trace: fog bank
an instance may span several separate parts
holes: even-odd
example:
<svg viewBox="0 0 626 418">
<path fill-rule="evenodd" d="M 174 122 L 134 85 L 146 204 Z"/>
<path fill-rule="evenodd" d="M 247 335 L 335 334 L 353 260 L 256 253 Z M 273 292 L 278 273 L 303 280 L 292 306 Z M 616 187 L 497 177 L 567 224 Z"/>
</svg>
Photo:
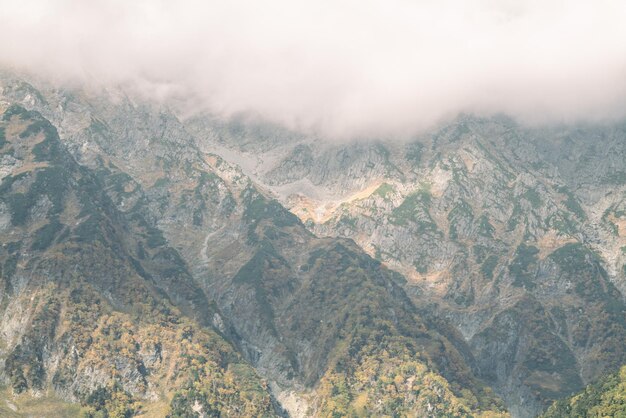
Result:
<svg viewBox="0 0 626 418">
<path fill-rule="evenodd" d="M 183 1 L 143 0 L 123 1 L 35 0 L 0 0 L 0 23 L 4 35 L 0 47 L 0 65 L 24 69 L 61 82 L 79 80 L 92 86 L 130 85 L 155 98 L 182 96 L 198 109 L 226 116 L 246 111 L 296 129 L 316 130 L 326 135 L 340 137 L 402 134 L 424 128 L 463 111 L 483 115 L 506 113 L 528 123 L 591 121 L 626 117 L 626 2 L 606 0 L 587 1 L 405 0 L 347 0 Z"/>
</svg>

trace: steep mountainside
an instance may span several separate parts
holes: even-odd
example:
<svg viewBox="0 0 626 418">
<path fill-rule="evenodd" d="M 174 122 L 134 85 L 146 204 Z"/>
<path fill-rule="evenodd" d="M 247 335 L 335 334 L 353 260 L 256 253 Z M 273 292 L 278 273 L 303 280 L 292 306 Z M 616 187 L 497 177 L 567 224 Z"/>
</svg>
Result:
<svg viewBox="0 0 626 418">
<path fill-rule="evenodd" d="M 209 327 L 199 326 L 217 313 L 194 283 L 185 264 L 175 250 L 166 246 L 160 232 L 152 228 L 139 216 L 127 217 L 118 211 L 104 191 L 105 187 L 93 172 L 77 164 L 63 147 L 53 126 L 38 114 L 12 105 L 2 114 L 2 180 L 0 193 L 2 228 L 2 288 L 1 293 L 2 373 L 14 394 L 29 392 L 35 395 L 50 392 L 67 401 L 80 401 L 88 415 L 102 410 L 112 416 L 127 416 L 142 409 L 158 408 L 165 414 L 171 401 L 171 414 L 196 409 L 207 412 L 214 411 L 238 416 L 273 415 L 273 411 L 266 386 L 223 337 Z"/>
<path fill-rule="evenodd" d="M 583 385 L 626 362 L 626 322 L 623 292 L 626 288 L 626 218 L 625 205 L 626 131 L 623 125 L 526 129 L 505 118 L 481 119 L 463 116 L 452 123 L 408 142 L 360 141 L 354 143 L 318 144 L 314 138 L 299 138 L 274 127 L 278 140 L 261 148 L 251 146 L 255 127 L 240 128 L 241 120 L 228 130 L 198 116 L 185 122 L 206 150 L 215 147 L 276 195 L 294 213 L 317 235 L 351 238 L 377 260 L 406 275 L 405 288 L 415 302 L 437 300 L 435 310 L 456 325 L 476 357 L 479 373 L 500 392 L 516 416 L 533 416 L 554 400 L 581 389 Z"/>
<path fill-rule="evenodd" d="M 49 339 L 57 344 L 40 354 L 45 384 L 14 385 L 15 376 L 29 368 L 33 358 L 10 354 L 26 344 L 16 335 L 1 353 L 4 360 L 3 376 L 17 393 L 28 388 L 33 396 L 46 389 L 68 401 L 80 400 L 90 409 L 136 408 L 133 398 L 150 411 L 167 402 L 173 416 L 215 411 L 252 416 L 289 413 L 295 416 L 414 414 L 421 416 L 499 414 L 501 407 L 492 392 L 474 374 L 477 364 L 462 336 L 425 301 L 411 301 L 402 286 L 406 280 L 366 254 L 352 240 L 314 237 L 298 218 L 264 193 L 242 170 L 214 154 L 200 151 L 194 138 L 168 109 L 135 102 L 117 91 L 92 95 L 81 91 L 41 89 L 7 75 L 2 84 L 3 99 L 36 109 L 47 118 L 11 105 L 8 111 L 3 162 L 3 214 L 8 235 L 18 234 L 28 252 L 20 253 L 12 289 L 30 277 L 20 293 L 8 290 L 2 300 L 15 311 L 7 310 L 2 323 L 7 333 L 31 332 L 30 314 L 23 314 L 29 298 L 37 293 L 34 271 L 47 278 L 57 277 L 51 292 L 59 296 L 59 319 L 34 328 L 48 337 L 30 342 L 31 350 L 41 350 Z M 32 124 L 44 126 L 62 160 L 38 157 L 38 130 Z M 88 352 L 60 338 L 65 329 L 85 335 Z M 84 329 L 63 322 L 74 318 L 72 304 L 85 305 Z M 54 165 L 62 178 L 36 181 L 39 172 Z M 56 383 L 57 364 L 74 360 L 61 385 Z M 83 354 L 101 359 L 100 368 L 82 365 Z M 266 389 L 270 389 L 283 407 L 274 406 Z M 48 262 L 39 262 L 33 244 Z M 125 366 L 133 358 L 137 371 Z M 247 364 L 255 367 L 267 386 Z M 30 182 L 21 181 L 24 169 Z"/>
<path fill-rule="evenodd" d="M 613 373 L 588 386 L 581 392 L 570 398 L 557 401 L 541 416 L 544 418 L 558 418 L 566 416 L 577 417 L 619 417 L 626 416 L 626 399 L 624 395 L 626 392 L 626 366 L 621 368 L 618 373 Z"/>
<path fill-rule="evenodd" d="M 0 352 L 8 392 L 52 395 L 67 401 L 82 401 L 86 408 L 125 408 L 186 414 L 218 410 L 227 414 L 312 416 L 379 415 L 458 416 L 500 414 L 501 407 L 490 386 L 503 398 L 513 417 L 530 417 L 626 363 L 626 179 L 626 128 L 622 125 L 528 129 L 503 117 L 484 119 L 465 116 L 410 141 L 365 140 L 335 144 L 244 118 L 226 122 L 201 115 L 182 121 L 167 106 L 146 102 L 117 90 L 99 92 L 56 88 L 4 74 L 0 79 L 5 112 L 1 171 L 2 276 L 5 282 L 2 327 L 7 343 Z M 98 368 L 85 359 L 104 357 Z M 35 318 L 59 318 L 39 325 Z M 11 102 L 41 113 L 28 112 Z"/>
</svg>

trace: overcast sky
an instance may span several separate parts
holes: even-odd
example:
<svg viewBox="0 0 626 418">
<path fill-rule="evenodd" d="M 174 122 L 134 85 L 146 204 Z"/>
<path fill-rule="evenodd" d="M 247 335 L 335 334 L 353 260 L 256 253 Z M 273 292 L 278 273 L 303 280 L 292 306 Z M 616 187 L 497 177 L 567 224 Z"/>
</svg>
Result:
<svg viewBox="0 0 626 418">
<path fill-rule="evenodd" d="M 506 113 L 526 122 L 547 122 L 624 117 L 626 113 L 626 1 L 490 0 L 413 0 L 308 0 L 202 0 L 115 0 L 109 1 L 57 0 L 0 0 L 0 64 L 23 68 L 59 80 L 80 80 L 93 85 L 123 84 L 140 87 L 144 93 L 160 98 L 170 93 L 183 94 L 198 106 L 220 115 L 248 112 L 301 129 L 316 129 L 335 136 L 398 134 L 421 129 L 464 111 L 481 114 Z"/>
</svg>

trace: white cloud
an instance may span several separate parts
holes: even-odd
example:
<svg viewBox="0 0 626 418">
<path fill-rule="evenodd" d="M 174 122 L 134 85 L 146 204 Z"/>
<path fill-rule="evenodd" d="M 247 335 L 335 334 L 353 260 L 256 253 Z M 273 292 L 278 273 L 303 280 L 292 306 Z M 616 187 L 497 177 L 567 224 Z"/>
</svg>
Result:
<svg viewBox="0 0 626 418">
<path fill-rule="evenodd" d="M 572 1 L 546 0 L 511 1 L 483 0 L 325 0 L 309 1 L 287 0 L 181 0 L 86 1 L 75 0 L 0 0 L 0 26 L 4 35 L 0 47 L 0 62 L 64 80 L 79 79 L 88 82 L 161 86 L 153 92 L 162 94 L 167 85 L 210 111 L 227 116 L 234 113 L 250 111 L 274 121 L 303 129 L 318 129 L 327 134 L 341 136 L 402 133 L 424 127 L 462 111 L 483 114 L 502 112 L 533 122 L 625 117 L 626 105 L 626 2 L 618 0 Z"/>
</svg>

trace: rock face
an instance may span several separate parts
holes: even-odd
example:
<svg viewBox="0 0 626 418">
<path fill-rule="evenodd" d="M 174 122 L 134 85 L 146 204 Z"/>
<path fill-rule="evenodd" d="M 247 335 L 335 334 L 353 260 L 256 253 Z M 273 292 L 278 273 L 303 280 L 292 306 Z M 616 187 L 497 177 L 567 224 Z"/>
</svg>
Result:
<svg viewBox="0 0 626 418">
<path fill-rule="evenodd" d="M 526 129 L 505 118 L 481 119 L 464 116 L 426 135 L 406 141 L 329 142 L 244 118 L 226 122 L 199 115 L 182 121 L 171 108 L 130 97 L 119 91 L 89 92 L 54 88 L 5 74 L 0 79 L 3 116 L 0 139 L 0 222 L 2 281 L 0 331 L 7 343 L 0 346 L 1 376 L 14 392 L 51 393 L 68 401 L 79 401 L 91 411 L 121 407 L 134 411 L 164 405 L 170 416 L 235 415 L 250 416 L 439 415 L 499 414 L 502 408 L 491 388 L 502 398 L 513 417 L 529 417 L 625 363 L 626 219 L 626 129 L 622 125 Z"/>
<path fill-rule="evenodd" d="M 242 416 L 274 414 L 267 387 L 224 338 L 208 326 L 208 318 L 217 313 L 195 283 L 183 260 L 173 248 L 167 246 L 162 235 L 136 212 L 130 216 L 117 210 L 98 174 L 78 164 L 64 148 L 54 127 L 38 113 L 13 104 L 4 111 L 0 125 L 3 141 L 1 150 L 4 162 L 9 155 L 11 164 L 2 179 L 0 195 L 3 215 L 8 219 L 2 230 L 1 277 L 2 318 L 0 325 L 3 343 L 0 352 L 3 361 L 0 373 L 15 395 L 27 392 L 37 396 L 51 390 L 63 400 L 82 402 L 88 415 L 95 412 L 133 414 L 141 409 L 136 399 L 156 400 L 164 393 L 172 393 L 171 412 L 188 411 L 198 400 L 203 410 Z"/>
<path fill-rule="evenodd" d="M 88 413 L 122 411 L 129 415 L 141 410 L 161 416 L 237 416 L 382 414 L 461 415 L 502 411 L 498 400 L 474 372 L 477 364 L 465 340 L 445 318 L 435 315 L 431 304 L 409 298 L 404 288 L 405 279 L 362 251 L 351 239 L 315 237 L 300 221 L 239 168 L 214 153 L 202 151 L 196 136 L 166 108 L 131 100 L 120 93 L 90 93 L 33 86 L 8 74 L 2 77 L 3 119 L 1 206 L 3 281 L 1 328 L 7 342 L 0 350 L 1 376 L 15 396 L 48 394 L 82 404 Z"/>
<path fill-rule="evenodd" d="M 318 143 L 314 137 L 287 142 L 276 140 L 272 147 L 266 142 L 263 149 L 251 148 L 250 143 L 198 117 L 185 122 L 204 150 L 218 144 L 233 162 L 242 161 L 242 167 L 303 221 L 315 235 L 351 238 L 371 256 L 406 276 L 405 290 L 415 302 L 436 300 L 435 312 L 449 319 L 463 336 L 477 362 L 478 373 L 503 396 L 514 416 L 534 416 L 553 400 L 565 396 L 624 363 L 626 266 L 626 217 L 625 206 L 626 130 L 623 125 L 526 129 L 505 118 L 479 119 L 463 115 L 448 125 L 409 141 L 360 141 L 353 143 Z M 289 136 L 276 127 L 276 138 Z"/>
</svg>

